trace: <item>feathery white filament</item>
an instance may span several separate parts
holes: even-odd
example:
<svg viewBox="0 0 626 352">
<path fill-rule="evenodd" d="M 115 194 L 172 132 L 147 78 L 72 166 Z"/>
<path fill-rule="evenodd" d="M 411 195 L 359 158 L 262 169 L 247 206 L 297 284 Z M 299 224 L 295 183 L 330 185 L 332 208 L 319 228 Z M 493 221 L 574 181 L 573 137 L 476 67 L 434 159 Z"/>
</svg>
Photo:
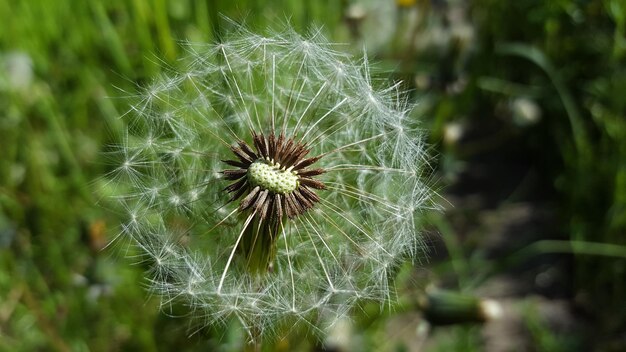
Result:
<svg viewBox="0 0 626 352">
<path fill-rule="evenodd" d="M 190 44 L 185 68 L 166 73 L 142 91 L 127 115 L 131 120 L 126 137 L 114 153 L 119 162 L 108 177 L 108 184 L 117 186 L 117 196 L 128 218 L 119 237 L 128 237 L 154 267 L 149 273 L 150 290 L 163 296 L 163 306 L 181 300 L 209 324 L 223 324 L 234 318 L 249 332 L 270 333 L 286 319 L 311 327 L 330 326 L 362 298 L 386 303 L 395 295 L 388 281 L 401 261 L 421 254 L 415 218 L 421 210 L 431 207 L 431 193 L 418 177 L 426 166 L 421 136 L 395 86 L 381 90 L 372 85 L 366 58 L 360 63 L 340 52 L 317 31 L 305 38 L 288 29 L 263 37 L 240 27 L 217 45 Z M 253 146 L 252 132 L 268 136 L 271 132 L 307 146 L 309 156 L 322 156 L 310 169 L 324 169 L 314 176 L 327 187 L 314 192 L 321 199 L 306 213 L 280 223 L 270 250 L 275 254 L 270 272 L 256 276 L 246 270 L 246 260 L 239 255 L 241 246 L 262 243 L 255 237 L 246 245 L 246 227 L 252 229 L 252 236 L 267 236 L 253 216 L 262 210 L 239 211 L 237 202 L 229 203 L 223 160 L 232 156 L 231 147 L 241 141 Z M 312 181 L 301 175 L 297 165 L 291 170 L 259 156 L 250 156 L 249 167 L 239 173 L 241 179 L 292 206 L 299 186 Z"/>
</svg>

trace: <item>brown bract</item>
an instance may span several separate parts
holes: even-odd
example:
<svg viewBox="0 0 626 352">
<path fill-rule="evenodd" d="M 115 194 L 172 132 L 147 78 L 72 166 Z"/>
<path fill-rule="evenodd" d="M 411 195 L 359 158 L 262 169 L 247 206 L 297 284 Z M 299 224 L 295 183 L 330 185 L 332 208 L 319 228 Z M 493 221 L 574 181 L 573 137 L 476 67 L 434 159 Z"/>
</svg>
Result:
<svg viewBox="0 0 626 352">
<path fill-rule="evenodd" d="M 273 257 L 274 248 L 273 243 L 283 224 L 284 215 L 292 219 L 313 208 L 321 200 L 314 190 L 325 190 L 325 184 L 314 177 L 325 173 L 324 169 L 310 167 L 324 156 L 305 157 L 311 152 L 305 143 L 298 142 L 293 138 L 286 138 L 282 132 L 277 136 L 272 132 L 266 136 L 262 133 L 252 131 L 254 149 L 242 140 L 238 140 L 231 148 L 237 160 L 221 160 L 227 164 L 238 168 L 223 170 L 224 179 L 234 181 L 224 189 L 231 195 L 228 203 L 241 199 L 238 210 L 242 213 L 249 211 L 253 212 L 253 221 L 249 222 L 246 229 L 242 229 L 247 233 L 242 243 L 242 249 L 248 258 L 248 262 L 256 271 L 263 270 L 269 265 Z M 297 176 L 297 187 L 289 193 L 278 193 L 251 183 L 248 177 L 248 168 L 255 162 L 260 160 L 264 161 L 271 165 L 279 167 L 281 171 L 292 172 Z"/>
<path fill-rule="evenodd" d="M 242 212 L 249 209 L 255 210 L 261 220 L 265 220 L 268 216 L 278 219 L 282 219 L 284 214 L 291 219 L 302 214 L 313 207 L 320 199 L 313 189 L 323 190 L 326 186 L 314 177 L 325 172 L 322 168 L 309 168 L 320 159 L 323 155 L 305 158 L 310 151 L 304 143 L 297 142 L 292 138 L 287 138 L 281 133 L 277 138 L 273 132 L 267 136 L 253 132 L 254 151 L 246 142 L 240 140 L 230 148 L 238 160 L 222 160 L 227 164 L 239 168 L 222 171 L 225 179 L 235 181 L 224 189 L 231 194 L 230 202 L 243 198 L 238 209 Z M 252 185 L 246 176 L 248 167 L 257 160 L 264 160 L 275 165 L 279 163 L 281 170 L 292 170 L 298 176 L 298 186 L 293 192 L 284 194 L 278 193 Z"/>
</svg>

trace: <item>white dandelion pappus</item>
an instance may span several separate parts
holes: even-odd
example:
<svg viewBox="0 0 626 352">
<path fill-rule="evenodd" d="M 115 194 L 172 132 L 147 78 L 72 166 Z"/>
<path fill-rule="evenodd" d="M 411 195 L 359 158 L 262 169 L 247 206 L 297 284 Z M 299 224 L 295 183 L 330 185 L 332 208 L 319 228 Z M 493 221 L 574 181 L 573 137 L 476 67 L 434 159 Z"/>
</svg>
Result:
<svg viewBox="0 0 626 352">
<path fill-rule="evenodd" d="M 149 281 L 151 290 L 162 297 L 163 305 L 181 301 L 206 324 L 219 324 L 235 319 L 252 335 L 271 333 L 284 322 L 305 323 L 322 331 L 344 315 L 360 300 L 387 302 L 395 296 L 389 279 L 401 261 L 418 257 L 421 245 L 414 219 L 429 204 L 429 191 L 420 178 L 425 162 L 421 139 L 396 86 L 380 91 L 372 87 L 367 60 L 355 64 L 351 57 L 335 50 L 317 31 L 304 38 L 290 30 L 264 37 L 240 27 L 220 43 L 211 45 L 189 45 L 186 69 L 171 71 L 144 88 L 127 116 L 131 117 L 127 138 L 119 148 L 122 161 L 115 178 L 128 220 L 122 231 L 152 265 Z"/>
</svg>

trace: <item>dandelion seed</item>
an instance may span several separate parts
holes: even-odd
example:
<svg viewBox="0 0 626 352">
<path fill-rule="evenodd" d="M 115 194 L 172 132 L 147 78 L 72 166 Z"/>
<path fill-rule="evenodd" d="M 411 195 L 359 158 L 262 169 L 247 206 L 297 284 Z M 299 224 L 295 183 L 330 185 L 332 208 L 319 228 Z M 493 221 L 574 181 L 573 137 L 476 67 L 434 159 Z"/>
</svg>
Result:
<svg viewBox="0 0 626 352">
<path fill-rule="evenodd" d="M 128 218 L 123 231 L 153 265 L 149 280 L 151 291 L 162 296 L 163 306 L 182 300 L 205 324 L 222 324 L 236 319 L 252 338 L 273 333 L 288 321 L 322 332 L 361 300 L 375 300 L 385 304 L 395 296 L 389 281 L 400 262 L 420 255 L 420 241 L 414 218 L 430 204 L 430 193 L 419 177 L 425 164 L 420 136 L 396 87 L 380 90 L 373 88 L 366 58 L 358 65 L 349 57 L 334 50 L 318 30 L 304 38 L 290 30 L 264 37 L 240 27 L 219 45 L 188 45 L 187 69 L 166 74 L 143 91 L 129 113 L 132 118 L 124 144 L 118 148 L 123 163 L 114 170 L 125 177 L 112 176 Z"/>
</svg>

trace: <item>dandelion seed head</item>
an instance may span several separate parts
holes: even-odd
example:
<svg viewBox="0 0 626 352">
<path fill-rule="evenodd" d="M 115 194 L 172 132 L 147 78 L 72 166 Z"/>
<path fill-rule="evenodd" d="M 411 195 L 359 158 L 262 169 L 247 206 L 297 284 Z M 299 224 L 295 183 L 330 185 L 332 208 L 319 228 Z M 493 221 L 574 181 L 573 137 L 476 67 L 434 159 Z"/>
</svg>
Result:
<svg viewBox="0 0 626 352">
<path fill-rule="evenodd" d="M 374 300 L 386 305 L 395 295 L 390 282 L 400 261 L 421 256 L 419 230 L 414 219 L 424 209 L 431 207 L 431 193 L 420 177 L 426 165 L 419 129 L 396 85 L 383 89 L 373 86 L 367 58 L 359 61 L 336 50 L 317 29 L 304 37 L 288 29 L 266 35 L 255 34 L 240 26 L 215 45 L 189 44 L 180 70 L 171 69 L 140 91 L 128 114 L 128 132 L 120 146 L 114 149 L 120 163 L 108 177 L 116 186 L 127 217 L 122 234 L 143 253 L 141 258 L 153 266 L 147 274 L 150 291 L 161 296 L 163 309 L 174 302 L 183 302 L 204 324 L 223 324 L 234 319 L 251 333 L 273 334 L 284 321 L 293 321 L 321 334 L 363 300 Z"/>
</svg>

